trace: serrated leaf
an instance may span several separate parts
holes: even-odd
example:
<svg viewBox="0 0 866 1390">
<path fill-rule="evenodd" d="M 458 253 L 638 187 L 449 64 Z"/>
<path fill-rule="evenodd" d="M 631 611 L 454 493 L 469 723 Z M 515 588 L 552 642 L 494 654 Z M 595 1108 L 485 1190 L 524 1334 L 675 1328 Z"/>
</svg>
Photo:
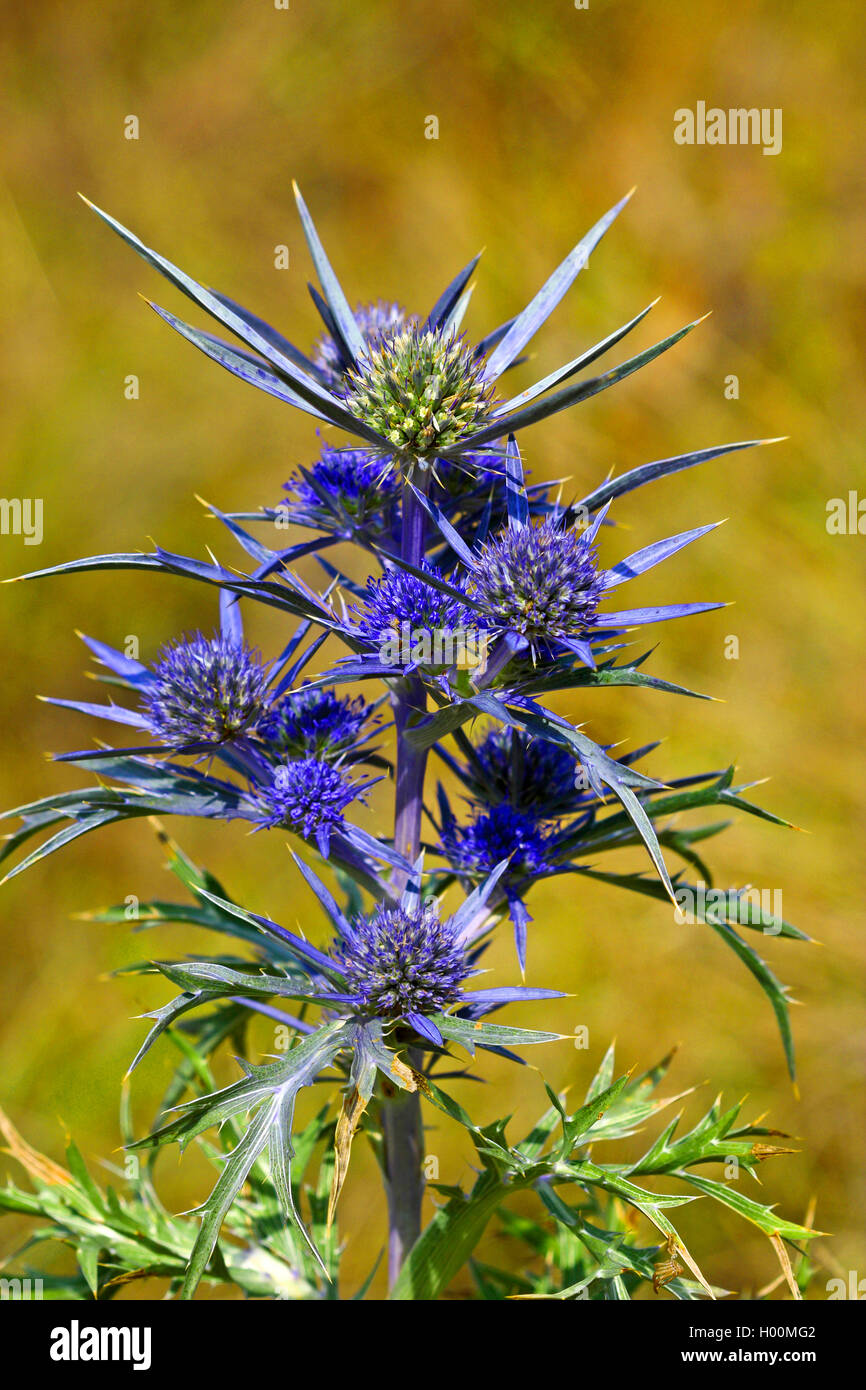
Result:
<svg viewBox="0 0 866 1390">
<path fill-rule="evenodd" d="M 697 1190 L 727 1206 L 741 1216 L 753 1223 L 768 1236 L 778 1235 L 784 1239 L 796 1242 L 810 1240 L 825 1233 L 778 1218 L 771 1207 L 757 1202 L 738 1191 L 733 1186 L 683 1170 L 676 1174 Z"/>
</svg>

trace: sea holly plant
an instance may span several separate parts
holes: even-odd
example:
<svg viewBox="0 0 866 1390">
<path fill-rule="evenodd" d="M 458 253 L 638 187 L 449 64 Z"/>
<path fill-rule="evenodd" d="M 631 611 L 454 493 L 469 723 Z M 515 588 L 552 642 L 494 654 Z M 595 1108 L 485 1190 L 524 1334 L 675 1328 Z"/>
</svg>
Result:
<svg viewBox="0 0 866 1390">
<path fill-rule="evenodd" d="M 100 725 L 88 746 L 56 755 L 90 780 L 4 814 L 13 823 L 2 850 L 11 878 L 84 834 L 133 818 L 154 831 L 183 892 L 139 907 L 137 930 L 173 923 L 203 930 L 211 944 L 206 953 L 130 965 L 166 986 L 129 1070 L 134 1073 L 155 1045 L 177 1050 L 176 1073 L 148 1130 L 137 1133 L 124 1089 L 122 1190 L 99 1185 L 72 1144 L 65 1168 L 31 1149 L 4 1117 L 6 1141 L 30 1182 L 0 1192 L 2 1208 L 42 1220 L 30 1244 L 59 1239 L 76 1251 L 78 1273 L 50 1282 L 52 1298 L 110 1297 L 129 1281 L 160 1276 L 174 1295 L 191 1299 L 202 1282 L 230 1284 L 249 1297 L 300 1299 L 364 1298 L 374 1284 L 375 1250 L 364 1285 L 347 1291 L 340 1279 L 339 1202 L 359 1135 L 373 1146 L 387 1197 L 386 1259 L 391 1299 L 437 1299 L 463 1270 L 478 1298 L 631 1299 L 643 1286 L 678 1299 L 721 1297 L 674 1226 L 675 1208 L 704 1196 L 758 1227 L 773 1242 L 787 1289 L 799 1297 L 810 1224 L 796 1225 L 744 1190 L 758 1163 L 789 1150 L 717 1102 L 686 1132 L 677 1120 L 606 1162 L 603 1141 L 633 1141 L 672 1101 L 654 1096 L 670 1058 L 644 1074 L 617 1070 L 610 1050 L 579 1104 L 524 1070 L 529 1090 L 545 1084 L 549 1104 L 528 1134 L 514 1139 L 504 1118 L 478 1123 L 451 1093 L 454 1083 L 483 1080 L 491 1053 L 518 1065 L 563 1045 L 559 1032 L 513 1020 L 529 1004 L 538 1022 L 559 991 L 535 980 L 532 942 L 551 927 L 532 915 L 535 885 L 558 876 L 573 894 L 585 879 L 692 911 L 745 965 L 772 1005 L 793 1077 L 787 992 L 759 951 L 760 936 L 808 938 L 740 890 L 714 895 L 704 845 L 730 822 L 691 818 L 706 809 L 788 824 L 752 801 L 729 767 L 671 779 L 644 770 L 658 744 L 616 749 L 554 709 L 559 693 L 634 686 L 677 697 L 706 698 L 650 671 L 632 632 L 718 608 L 719 600 L 623 606 L 618 589 L 712 532 L 714 523 L 651 539 L 629 555 L 617 538 L 615 504 L 625 493 L 767 440 L 726 444 L 644 464 L 564 501 L 563 485 L 534 481 L 524 466 L 520 432 L 619 383 L 682 340 L 693 323 L 598 374 L 588 370 L 641 323 L 649 308 L 523 390 L 505 383 L 628 199 L 620 201 L 579 241 L 522 312 L 478 338 L 464 330 L 477 256 L 457 274 L 427 312 L 386 300 L 350 307 L 299 192 L 297 205 L 318 283 L 309 287 L 323 330 L 306 350 L 225 295 L 202 286 L 98 208 L 98 217 L 220 327 L 217 334 L 153 305 L 168 325 L 229 373 L 313 418 L 316 457 L 295 469 L 270 507 L 231 515 L 206 502 L 237 548 L 229 560 L 191 558 L 162 548 L 72 560 L 23 578 L 131 568 L 203 584 L 202 631 L 171 634 L 143 661 L 85 635 L 104 700 L 47 699 Z M 241 821 L 273 841 L 275 874 L 304 897 L 318 924 L 309 938 L 232 896 L 230 884 L 192 862 L 164 826 L 182 816 Z M 158 1194 L 156 1163 L 166 1146 L 197 1146 L 216 1170 L 212 1189 L 194 1213 L 170 1214 Z M 423 1205 L 425 1118 L 463 1131 L 477 1174 L 471 1187 L 431 1183 L 432 1212 Z M 278 650 L 259 652 L 244 633 L 257 604 L 277 611 L 285 628 Z M 478 1245 L 494 1216 L 512 1254 L 502 1270 L 479 1256 Z M 373 829 L 366 796 L 377 781 L 391 792 L 392 818 L 384 834 Z M 505 979 L 488 976 L 488 947 L 504 931 L 515 943 Z M 271 1056 L 257 1053 L 249 1025 L 266 1018 L 282 1041 Z M 212 1064 L 223 1049 L 234 1057 L 235 1079 L 218 1086 Z M 315 1085 L 324 1103 L 308 1119 L 301 1093 Z M 607 869 L 605 855 L 625 848 L 635 862 Z M 92 914 L 96 921 L 124 923 L 122 905 Z"/>
</svg>

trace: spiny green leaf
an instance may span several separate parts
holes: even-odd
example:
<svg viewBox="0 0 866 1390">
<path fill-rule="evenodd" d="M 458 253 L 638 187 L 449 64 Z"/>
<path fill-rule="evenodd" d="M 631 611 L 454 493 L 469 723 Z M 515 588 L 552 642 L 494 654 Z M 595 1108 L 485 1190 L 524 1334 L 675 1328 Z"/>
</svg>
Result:
<svg viewBox="0 0 866 1390">
<path fill-rule="evenodd" d="M 680 1171 L 677 1175 L 697 1190 L 729 1207 L 738 1214 L 753 1223 L 767 1235 L 780 1235 L 784 1240 L 799 1241 L 808 1241 L 824 1233 L 781 1219 L 775 1215 L 772 1207 L 761 1204 L 742 1194 L 733 1186 L 686 1171 Z"/>
</svg>

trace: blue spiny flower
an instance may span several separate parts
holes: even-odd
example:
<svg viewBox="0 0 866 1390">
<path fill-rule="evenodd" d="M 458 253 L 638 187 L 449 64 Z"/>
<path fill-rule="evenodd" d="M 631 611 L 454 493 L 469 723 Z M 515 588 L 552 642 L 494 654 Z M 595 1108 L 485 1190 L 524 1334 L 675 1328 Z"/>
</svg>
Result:
<svg viewBox="0 0 866 1390">
<path fill-rule="evenodd" d="M 309 757 L 286 762 L 275 769 L 273 778 L 258 785 L 252 794 L 253 818 L 262 828 L 285 828 L 306 839 L 314 838 L 323 856 L 327 857 L 331 834 L 344 828 L 346 807 L 357 799 L 361 799 L 370 782 L 362 784 L 352 781 L 338 768 L 320 758 Z"/>
<path fill-rule="evenodd" d="M 604 787 L 594 789 L 575 750 L 545 738 L 528 734 L 512 727 L 494 726 L 474 745 L 462 739 L 465 760 L 459 760 L 442 748 L 438 755 L 467 789 L 473 806 L 480 808 L 504 804 L 544 824 L 548 832 L 545 843 L 547 868 L 564 837 L 573 837 L 575 816 L 586 822 L 599 810 L 604 800 Z M 659 745 L 652 743 L 619 755 L 617 762 L 624 769 L 632 767 Z M 440 786 L 444 824 L 449 821 L 450 814 Z"/>
<path fill-rule="evenodd" d="M 538 817 L 501 802 L 485 810 L 478 811 L 472 820 L 461 826 L 455 820 L 442 827 L 442 847 L 452 867 L 459 872 L 486 876 L 503 858 L 509 862 L 505 880 L 538 874 L 545 866 L 549 838 L 540 824 Z"/>
<path fill-rule="evenodd" d="M 448 593 L 412 573 L 395 566 L 387 569 L 381 577 L 369 577 L 363 603 L 350 609 L 350 616 L 355 620 L 357 632 L 363 641 L 378 648 L 387 643 L 402 640 L 405 629 L 417 633 L 434 633 L 477 630 L 478 624 L 473 612 L 462 600 L 462 591 L 459 581 L 451 586 L 452 592 Z M 425 560 L 420 568 L 436 580 L 442 579 L 440 571 Z"/>
<path fill-rule="evenodd" d="M 370 914 L 349 919 L 311 869 L 295 858 L 301 873 L 318 897 L 337 933 L 328 956 L 264 918 L 255 919 L 264 930 L 272 930 L 308 964 L 319 989 L 316 1000 L 330 1009 L 386 1026 L 405 1021 L 425 1043 L 443 1047 L 446 1012 L 456 1008 L 457 1015 L 478 1019 L 510 1002 L 557 997 L 559 992 L 521 986 L 465 991 L 464 984 L 477 970 L 478 942 L 488 929 L 486 905 L 506 867 L 502 861 L 464 901 L 452 918 L 441 918 L 437 901 L 423 902 L 420 891 L 421 861 L 398 900 L 380 904 Z M 479 1028 L 478 1046 L 486 1046 L 484 1034 Z"/>
<path fill-rule="evenodd" d="M 339 449 L 324 444 L 319 459 L 309 468 L 290 478 L 284 486 L 289 495 L 307 508 L 314 509 L 329 505 L 362 518 L 373 512 L 380 512 L 385 502 L 393 501 L 396 491 L 394 479 L 388 476 L 381 459 L 368 450 L 347 448 Z"/>
<path fill-rule="evenodd" d="M 591 668 L 596 665 L 593 643 L 617 635 L 628 627 L 700 613 L 722 605 L 715 603 L 674 604 L 602 613 L 598 607 L 610 589 L 646 571 L 714 528 L 703 526 L 650 544 L 608 569 L 600 568 L 594 544 L 607 515 L 609 502 L 600 507 L 589 526 L 579 527 L 570 510 L 555 506 L 545 518 L 533 523 L 517 441 L 510 435 L 505 453 L 507 528 L 470 548 L 440 509 L 416 489 L 416 496 L 462 566 L 462 578 L 449 577 L 454 598 L 458 591 L 477 608 L 476 625 L 490 629 L 502 639 L 486 668 L 489 682 L 515 658 L 531 653 L 533 663 L 541 656 L 548 661 L 570 652 Z"/>
<path fill-rule="evenodd" d="M 407 908 L 379 905 L 372 915 L 354 922 L 352 940 L 338 939 L 333 955 L 345 977 L 349 990 L 357 995 L 363 1009 L 378 1017 L 391 1018 L 444 1010 L 458 999 L 463 982 L 472 970 L 452 921 L 440 919 L 437 903 L 426 903 Z"/>
<path fill-rule="evenodd" d="M 445 289 L 425 319 L 408 319 L 393 328 L 393 310 L 374 310 L 371 338 L 353 313 L 331 267 L 304 200 L 296 186 L 295 196 L 307 243 L 323 289 L 313 294 L 335 353 L 314 361 L 269 325 L 227 297 L 208 290 L 150 248 L 108 214 L 93 210 L 145 259 L 245 344 L 243 351 L 192 326 L 157 305 L 152 306 L 168 324 L 224 369 L 288 404 L 350 433 L 409 477 L 416 469 L 435 469 L 438 456 L 459 464 L 482 451 L 501 456 L 500 441 L 511 433 L 591 397 L 628 376 L 674 345 L 697 324 L 690 324 L 599 377 L 574 379 L 643 321 L 652 304 L 602 340 L 507 401 L 494 406 L 494 384 L 516 361 L 587 263 L 588 258 L 631 195 L 626 195 L 589 230 L 520 313 L 469 347 L 457 334 L 468 300 L 467 287 L 478 260 L 474 256 Z"/>
<path fill-rule="evenodd" d="M 288 693 L 270 707 L 257 726 L 258 737 L 281 757 L 287 754 L 294 756 L 312 755 L 325 759 L 332 759 L 354 746 L 373 709 L 361 698 L 338 697 L 332 689 L 310 686 Z"/>
<path fill-rule="evenodd" d="M 559 528 L 553 519 L 505 531 L 482 547 L 472 574 L 473 595 L 483 606 L 491 626 L 520 635 L 534 651 L 539 645 L 581 637 L 592 627 L 605 590 L 604 575 L 599 572 L 596 552 L 586 532 Z"/>
<path fill-rule="evenodd" d="M 573 752 L 546 739 L 528 737 L 509 727 L 494 726 L 473 749 L 471 761 L 462 770 L 478 801 L 492 805 L 505 803 L 528 815 L 543 818 L 555 813 L 553 809 L 574 797 L 577 763 Z"/>
<path fill-rule="evenodd" d="M 238 737 L 255 726 L 266 710 L 268 675 L 258 652 L 223 635 L 206 638 L 198 632 L 194 636 L 166 645 L 153 667 L 153 679 L 142 690 L 143 713 L 153 735 L 168 745 L 201 744 L 221 744 Z"/>
</svg>

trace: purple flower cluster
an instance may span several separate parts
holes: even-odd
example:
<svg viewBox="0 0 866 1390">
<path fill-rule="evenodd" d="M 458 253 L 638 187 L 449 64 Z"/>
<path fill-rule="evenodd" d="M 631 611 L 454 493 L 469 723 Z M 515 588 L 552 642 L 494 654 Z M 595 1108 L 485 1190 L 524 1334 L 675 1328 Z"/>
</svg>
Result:
<svg viewBox="0 0 866 1390">
<path fill-rule="evenodd" d="M 337 767 L 315 756 L 284 763 L 276 768 L 272 779 L 256 786 L 252 796 L 255 821 L 263 828 L 285 828 L 306 839 L 315 839 L 322 853 L 327 857 L 331 835 L 344 828 L 346 807 L 357 798 L 362 789 L 346 777 Z"/>
<path fill-rule="evenodd" d="M 593 624 L 605 589 L 603 576 L 599 573 L 594 549 L 585 534 L 574 529 L 562 529 L 551 519 L 536 524 L 507 530 L 484 546 L 473 570 L 472 592 L 482 605 L 491 625 L 514 632 L 525 638 L 533 648 L 554 641 L 582 636 Z"/>
<path fill-rule="evenodd" d="M 541 738 L 527 738 L 506 727 L 494 726 L 473 749 L 472 763 L 464 770 L 472 780 L 475 796 L 492 804 L 508 803 L 518 811 L 535 816 L 550 816 L 552 807 L 572 799 L 575 787 L 576 760 L 574 754 L 560 745 Z"/>
<path fill-rule="evenodd" d="M 220 745 L 250 731 L 262 717 L 267 706 L 268 675 L 258 652 L 223 635 L 206 638 L 200 634 L 166 645 L 153 667 L 152 677 L 142 692 L 143 712 L 151 733 L 168 745 L 202 744 Z"/>
<path fill-rule="evenodd" d="M 382 459 L 363 449 L 332 447 L 324 444 L 319 458 L 308 470 L 294 475 L 284 485 L 285 491 L 304 506 L 313 509 L 330 505 L 362 518 L 373 511 L 380 511 L 385 501 L 393 501 L 396 495 L 395 479 L 388 474 Z"/>
<path fill-rule="evenodd" d="M 309 686 L 291 692 L 274 702 L 258 722 L 257 735 L 276 755 L 313 756 L 331 760 L 353 746 L 371 715 L 371 707 L 360 697 L 338 697 L 333 689 Z"/>
<path fill-rule="evenodd" d="M 361 638 L 372 646 L 379 646 L 395 634 L 402 633 L 404 623 L 417 631 L 434 632 L 477 629 L 478 624 L 473 610 L 461 602 L 459 596 L 464 587 L 461 581 L 452 581 L 453 594 L 449 594 L 404 569 L 392 565 L 379 578 L 369 577 L 364 602 L 350 610 Z M 440 570 L 425 560 L 420 567 L 423 573 L 437 580 L 443 579 Z"/>
<path fill-rule="evenodd" d="M 545 868 L 548 838 L 537 816 L 516 809 L 504 802 L 484 810 L 477 810 L 469 822 L 460 826 L 454 819 L 443 825 L 442 846 L 447 859 L 457 871 L 485 876 L 502 860 L 509 860 L 508 880 L 537 874 Z"/>
<path fill-rule="evenodd" d="M 441 920 L 436 903 L 427 903 L 409 907 L 378 907 L 373 914 L 354 923 L 351 941 L 338 940 L 333 953 L 351 992 L 357 996 L 363 1010 L 381 1017 L 398 1017 L 410 1014 L 425 1014 L 444 1010 L 458 999 L 462 984 L 471 970 L 451 920 Z"/>
</svg>

